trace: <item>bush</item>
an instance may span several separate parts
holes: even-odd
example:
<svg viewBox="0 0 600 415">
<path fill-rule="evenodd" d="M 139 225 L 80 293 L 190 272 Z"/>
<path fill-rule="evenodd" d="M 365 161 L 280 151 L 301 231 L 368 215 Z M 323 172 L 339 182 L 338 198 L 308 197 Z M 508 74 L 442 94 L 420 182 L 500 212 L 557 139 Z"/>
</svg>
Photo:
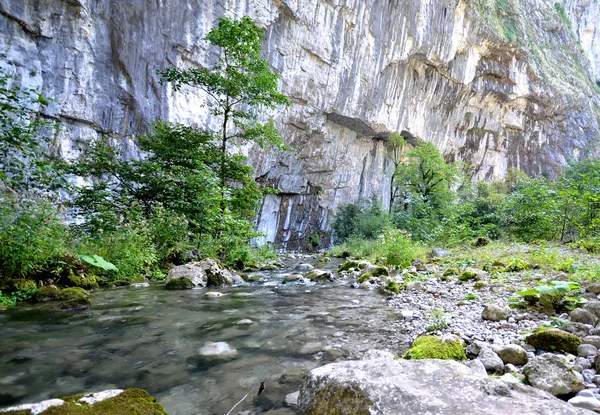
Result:
<svg viewBox="0 0 600 415">
<path fill-rule="evenodd" d="M 48 269 L 49 265 L 65 256 L 69 250 L 69 232 L 60 219 L 58 208 L 47 200 L 40 198 L 33 198 L 29 199 L 0 196 L 0 262 L 3 266 L 0 270 L 0 280 L 5 279 L 23 277 L 32 278 Z"/>
<path fill-rule="evenodd" d="M 352 238 L 371 240 L 378 238 L 383 233 L 386 228 L 390 227 L 391 223 L 389 214 L 382 209 L 378 199 L 374 198 L 367 202 L 361 200 L 356 204 L 350 204 L 341 206 L 332 223 L 332 228 L 337 241 L 344 242 Z"/>
<path fill-rule="evenodd" d="M 415 249 L 409 235 L 403 231 L 395 229 L 386 230 L 381 242 L 381 252 L 384 259 L 384 264 L 390 266 L 394 266 L 402 268 L 408 267 L 416 257 Z"/>
</svg>

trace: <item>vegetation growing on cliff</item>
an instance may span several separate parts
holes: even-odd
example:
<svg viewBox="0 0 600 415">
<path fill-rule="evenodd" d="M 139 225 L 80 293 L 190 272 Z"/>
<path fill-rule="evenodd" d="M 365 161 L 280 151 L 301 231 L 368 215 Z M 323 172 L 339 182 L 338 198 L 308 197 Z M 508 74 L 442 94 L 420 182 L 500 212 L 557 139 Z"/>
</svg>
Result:
<svg viewBox="0 0 600 415">
<path fill-rule="evenodd" d="M 288 98 L 278 92 L 278 77 L 260 57 L 264 30 L 248 17 L 237 20 L 223 17 L 205 38 L 221 55 L 213 69 L 205 68 L 184 70 L 170 68 L 160 73 L 165 81 L 172 82 L 176 91 L 183 85 L 197 86 L 207 92 L 212 115 L 221 119 L 221 129 L 215 131 L 157 121 L 147 135 L 138 136 L 136 141 L 143 156 L 137 160 L 126 159 L 115 139 L 106 136 L 90 144 L 75 162 L 59 162 L 48 157 L 52 143 L 47 128 L 53 125 L 41 120 L 39 108 L 48 102 L 36 92 L 19 88 L 17 80 L 0 72 L 0 199 L 0 264 L 0 299 L 7 304 L 33 297 L 41 285 L 55 283 L 62 286 L 96 287 L 101 282 L 134 280 L 145 277 L 163 277 L 169 266 L 197 258 L 218 256 L 229 264 L 241 267 L 255 264 L 272 253 L 267 250 L 255 250 L 250 244 L 250 239 L 259 235 L 254 229 L 254 218 L 265 192 L 252 177 L 253 169 L 245 163 L 246 157 L 232 145 L 255 143 L 264 148 L 272 146 L 283 148 L 282 141 L 272 123 L 259 121 L 261 111 L 288 104 Z M 88 179 L 84 185 L 67 186 L 66 178 L 76 176 Z M 69 225 L 64 223 L 66 208 L 78 219 Z M 28 281 L 22 288 L 9 283 L 16 279 Z M 59 196 L 68 192 L 70 197 L 62 200 Z M 98 258 L 95 263 L 84 258 Z"/>
</svg>

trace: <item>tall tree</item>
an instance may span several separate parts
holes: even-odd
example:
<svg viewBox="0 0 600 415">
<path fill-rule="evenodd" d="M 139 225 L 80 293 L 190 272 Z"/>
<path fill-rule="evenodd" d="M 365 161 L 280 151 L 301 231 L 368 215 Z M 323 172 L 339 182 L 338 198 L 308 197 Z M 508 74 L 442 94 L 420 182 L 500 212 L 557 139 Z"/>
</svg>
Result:
<svg viewBox="0 0 600 415">
<path fill-rule="evenodd" d="M 261 146 L 272 145 L 282 147 L 283 142 L 276 130 L 272 121 L 261 123 L 258 117 L 258 110 L 271 109 L 281 105 L 289 105 L 289 99 L 278 91 L 278 75 L 270 70 L 268 63 L 260 58 L 264 32 L 251 18 L 246 16 L 240 19 L 220 18 L 217 25 L 204 37 L 212 46 L 220 49 L 220 56 L 213 68 L 192 68 L 188 69 L 170 68 L 160 72 L 163 81 L 171 82 L 176 92 L 183 85 L 198 87 L 208 95 L 211 114 L 221 119 L 221 128 L 219 134 L 221 152 L 228 152 L 228 143 L 235 139 L 240 143 L 255 142 Z M 219 173 L 220 184 L 225 190 L 227 178 L 227 166 L 224 158 Z"/>
<path fill-rule="evenodd" d="M 393 133 L 388 137 L 387 146 L 387 155 L 392 162 L 394 167 L 390 182 L 389 214 L 393 211 L 395 200 L 399 196 L 400 190 L 396 181 L 396 177 L 400 174 L 401 165 L 407 160 L 406 155 L 408 144 L 402 135 L 398 133 Z"/>
</svg>

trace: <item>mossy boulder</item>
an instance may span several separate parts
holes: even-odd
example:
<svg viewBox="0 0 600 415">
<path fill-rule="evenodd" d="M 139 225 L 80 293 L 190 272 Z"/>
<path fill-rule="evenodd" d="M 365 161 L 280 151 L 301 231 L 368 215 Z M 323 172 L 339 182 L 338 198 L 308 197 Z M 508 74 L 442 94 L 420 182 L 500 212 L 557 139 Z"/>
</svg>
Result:
<svg viewBox="0 0 600 415">
<path fill-rule="evenodd" d="M 465 347 L 464 343 L 460 338 L 454 337 L 442 338 L 435 336 L 421 336 L 415 340 L 408 351 L 403 356 L 404 359 L 432 359 L 453 360 L 462 361 L 466 360 Z"/>
<path fill-rule="evenodd" d="M 528 270 L 532 268 L 531 264 L 527 261 L 519 258 L 513 258 L 504 269 L 503 271 L 506 272 L 518 272 Z"/>
<path fill-rule="evenodd" d="M 48 285 L 40 288 L 36 294 L 34 298 L 36 302 L 44 302 L 48 301 L 57 300 L 61 298 L 61 293 L 60 289 L 53 285 Z"/>
<path fill-rule="evenodd" d="M 363 283 L 368 281 L 375 276 L 371 273 L 363 273 L 358 279 L 358 283 Z"/>
<path fill-rule="evenodd" d="M 377 277 L 382 276 L 389 276 L 389 269 L 383 266 L 374 265 L 370 265 L 366 267 L 362 270 L 362 274 L 368 273 L 372 275 Z"/>
<path fill-rule="evenodd" d="M 385 286 L 381 287 L 381 293 L 386 294 L 399 294 L 400 292 L 400 287 L 397 281 L 393 279 L 389 279 L 386 284 Z"/>
<path fill-rule="evenodd" d="M 308 273 L 307 273 L 305 277 L 310 280 L 313 281 L 332 281 L 335 279 L 333 274 L 332 273 L 328 271 L 318 270 L 314 270 Z"/>
<path fill-rule="evenodd" d="M 91 394 L 83 394 L 44 401 L 37 404 L 29 404 L 21 405 L 11 408 L 7 408 L 4 413 L 12 415 L 31 415 L 34 413 L 41 415 L 127 415 L 131 414 L 144 415 L 166 415 L 164 407 L 145 391 L 141 389 L 127 389 L 125 390 L 112 390 Z"/>
<path fill-rule="evenodd" d="M 131 285 L 131 281 L 127 280 L 118 279 L 120 280 L 115 280 L 110 283 L 117 287 L 123 286 L 127 286 Z"/>
<path fill-rule="evenodd" d="M 486 283 L 482 281 L 476 281 L 474 285 L 474 288 L 479 290 L 480 289 L 484 288 L 486 285 Z"/>
<path fill-rule="evenodd" d="M 190 289 L 194 287 L 194 285 L 191 280 L 186 277 L 181 277 L 177 278 L 174 278 L 170 280 L 165 284 L 165 288 L 168 290 L 183 290 Z"/>
<path fill-rule="evenodd" d="M 4 282 L 1 287 L 2 291 L 6 293 L 12 293 L 18 291 L 35 291 L 38 287 L 36 282 L 32 280 L 19 278 L 17 279 L 9 279 Z"/>
<path fill-rule="evenodd" d="M 475 271 L 467 269 L 468 270 L 465 270 L 460 274 L 458 279 L 461 281 L 467 281 L 475 279 L 479 276 L 478 275 Z"/>
<path fill-rule="evenodd" d="M 71 271 L 66 278 L 61 278 L 60 285 L 71 287 L 77 287 L 89 290 L 90 289 L 94 289 L 99 287 L 96 278 L 93 276 L 87 276 L 83 274 L 77 274 Z"/>
<path fill-rule="evenodd" d="M 349 260 L 339 266 L 338 271 L 339 272 L 352 270 L 351 269 L 361 270 L 365 269 L 368 265 L 368 263 L 364 261 L 361 261 Z"/>
<path fill-rule="evenodd" d="M 47 304 L 43 306 L 43 310 L 48 311 L 71 311 L 84 310 L 90 308 L 92 304 L 90 299 L 87 297 L 78 297 L 66 301 L 56 302 L 52 302 Z"/>
<path fill-rule="evenodd" d="M 582 343 L 581 339 L 577 336 L 562 330 L 556 329 L 551 329 L 549 330 L 539 331 L 527 337 L 526 341 L 535 348 L 548 351 L 553 351 L 573 353 L 577 354 L 577 348 Z"/>
<path fill-rule="evenodd" d="M 447 277 L 448 276 L 459 275 L 459 270 L 455 268 L 448 268 L 444 271 L 443 276 Z"/>
<path fill-rule="evenodd" d="M 59 299 L 62 300 L 70 300 L 85 297 L 89 294 L 85 289 L 78 287 L 72 287 L 68 288 L 65 288 L 61 290 L 60 291 L 60 295 Z"/>
</svg>

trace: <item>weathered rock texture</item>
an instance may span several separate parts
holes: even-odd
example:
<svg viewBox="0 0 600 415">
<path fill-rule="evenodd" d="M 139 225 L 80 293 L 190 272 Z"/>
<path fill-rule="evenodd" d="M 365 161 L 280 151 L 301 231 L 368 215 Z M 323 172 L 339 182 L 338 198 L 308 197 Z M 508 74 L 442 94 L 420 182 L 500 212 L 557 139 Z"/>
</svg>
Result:
<svg viewBox="0 0 600 415">
<path fill-rule="evenodd" d="M 544 391 L 520 384 L 510 383 L 497 379 L 482 377 L 458 362 L 437 360 L 421 360 L 417 361 L 377 359 L 361 361 L 348 361 L 326 365 L 312 370 L 308 375 L 301 389 L 298 402 L 300 413 L 309 415 L 350 414 L 373 415 L 454 414 L 474 415 L 485 414 L 572 414 L 585 414 L 586 410 L 575 408 Z"/>
<path fill-rule="evenodd" d="M 594 81 L 600 79 L 599 5 L 591 0 L 568 0 L 559 8 L 551 0 L 303 0 L 295 3 L 287 0 L 151 0 L 0 0 L 0 53 L 6 54 L 2 64 L 20 75 L 28 86 L 39 88 L 55 101 L 47 115 L 61 119 L 60 146 L 64 155 L 72 156 L 87 142 L 103 134 L 113 136 L 134 157 L 136 153 L 131 136 L 146 131 L 149 123 L 159 118 L 213 127 L 200 91 L 185 89 L 178 93 L 159 83 L 155 70 L 171 66 L 209 65 L 216 58 L 201 40 L 220 15 L 252 15 L 266 30 L 264 57 L 282 77 L 282 90 L 291 97 L 293 107 L 272 113 L 287 144 L 297 151 L 283 154 L 247 149 L 259 179 L 280 189 L 280 194 L 268 196 L 262 207 L 258 228 L 266 233 L 265 240 L 290 249 L 302 246 L 311 237 L 329 242 L 328 222 L 337 205 L 376 195 L 387 202 L 391 164 L 386 158 L 385 139 L 392 131 L 434 142 L 452 160 L 466 160 L 474 166 L 476 178 L 500 177 L 512 166 L 534 173 L 555 174 L 568 157 L 597 151 L 599 90 Z"/>
</svg>

